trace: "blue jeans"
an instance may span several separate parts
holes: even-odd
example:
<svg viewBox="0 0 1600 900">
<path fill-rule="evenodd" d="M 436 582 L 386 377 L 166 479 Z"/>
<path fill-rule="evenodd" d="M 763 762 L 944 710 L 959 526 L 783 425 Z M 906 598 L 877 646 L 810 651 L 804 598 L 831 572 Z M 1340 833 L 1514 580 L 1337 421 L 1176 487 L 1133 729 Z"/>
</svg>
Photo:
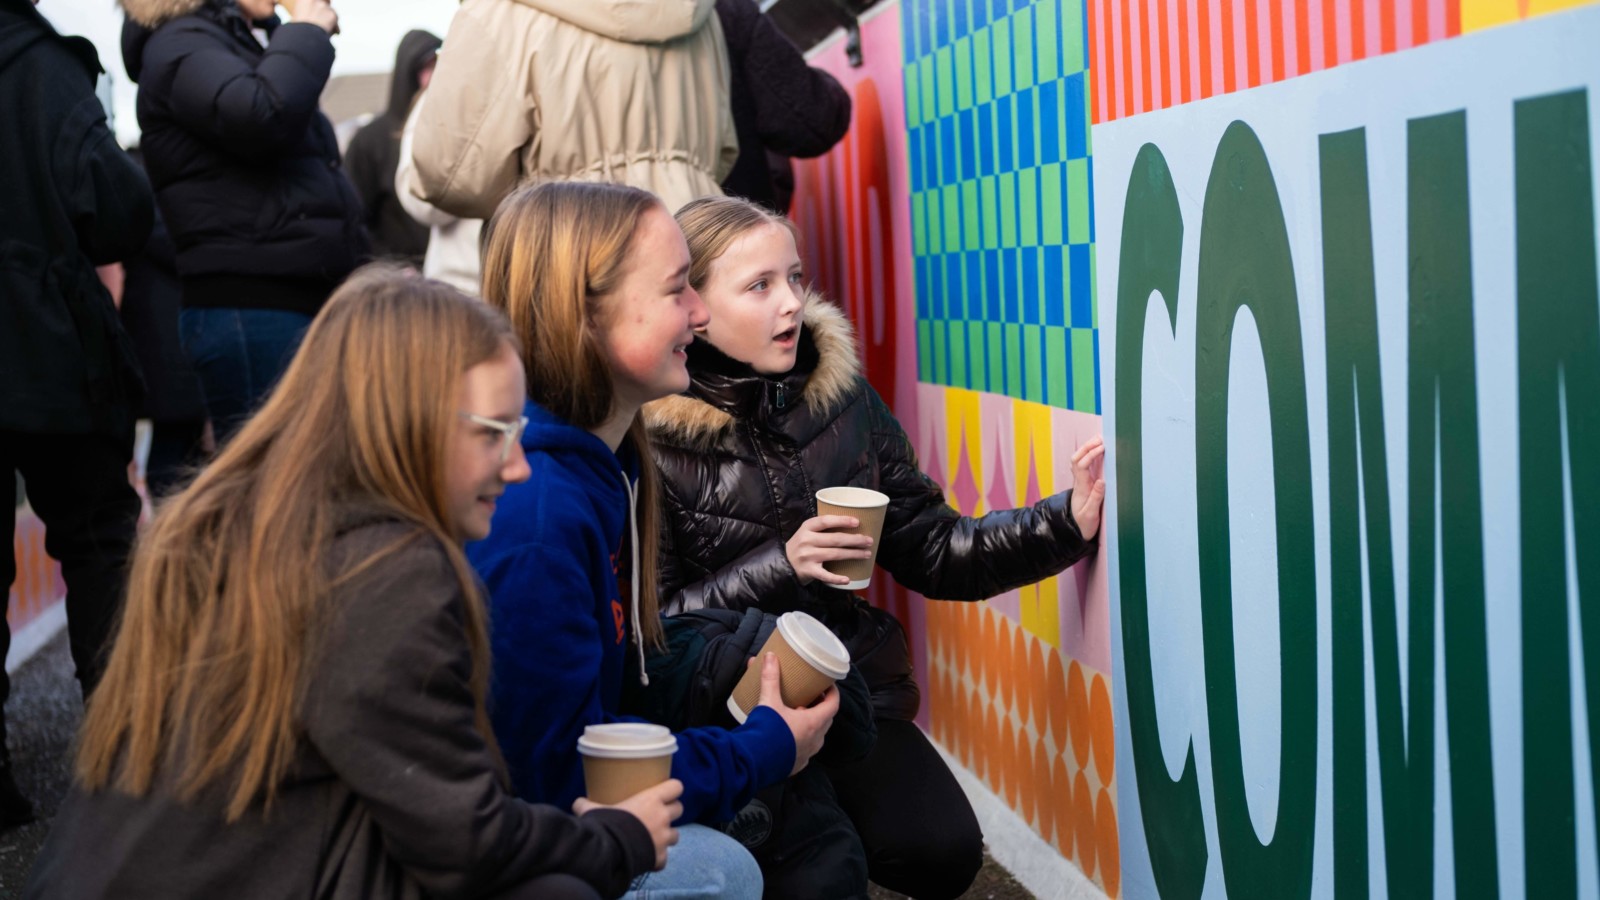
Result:
<svg viewBox="0 0 1600 900">
<path fill-rule="evenodd" d="M 730 900 L 760 900 L 764 886 L 759 866 L 749 851 L 731 837 L 706 826 L 692 824 L 679 827 L 679 842 L 668 850 L 667 865 L 660 871 L 642 875 L 634 881 L 624 900 L 696 900 L 700 898 L 726 898 Z"/>
<path fill-rule="evenodd" d="M 202 385 L 206 407 L 220 446 L 254 411 L 288 365 L 313 317 L 293 311 L 264 309 L 194 308 L 180 312 L 181 340 Z"/>
</svg>

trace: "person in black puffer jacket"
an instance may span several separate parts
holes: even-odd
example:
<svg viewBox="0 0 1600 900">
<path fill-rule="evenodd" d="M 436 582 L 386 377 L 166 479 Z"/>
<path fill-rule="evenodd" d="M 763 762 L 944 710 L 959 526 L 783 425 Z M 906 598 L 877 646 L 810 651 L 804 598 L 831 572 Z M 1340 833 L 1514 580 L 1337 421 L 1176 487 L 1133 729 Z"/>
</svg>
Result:
<svg viewBox="0 0 1600 900">
<path fill-rule="evenodd" d="M 776 212 L 786 212 L 794 191 L 789 157 L 809 158 L 825 154 L 843 138 L 851 124 L 851 97 L 830 73 L 808 66 L 802 54 L 768 18 L 755 0 L 716 0 L 716 11 L 722 27 L 730 61 L 730 104 L 740 151 L 733 168 L 720 185 L 726 194 L 752 200 Z M 774 178 L 775 170 L 785 172 L 787 179 Z"/>
<path fill-rule="evenodd" d="M 137 111 L 146 165 L 164 219 L 175 241 L 183 294 L 182 339 L 200 377 L 219 443 L 254 409 L 286 365 L 307 325 L 334 289 L 368 253 L 358 197 L 342 170 L 333 128 L 317 105 L 335 56 L 329 34 L 337 29 L 337 17 L 324 0 L 299 0 L 301 21 L 281 24 L 270 0 L 121 0 L 127 17 L 121 41 L 129 77 L 139 84 Z M 264 48 L 251 29 L 260 27 L 270 38 Z"/>
<path fill-rule="evenodd" d="M 663 533 L 660 607 L 670 615 L 703 608 L 801 609 L 823 620 L 843 639 L 870 687 L 879 736 L 866 761 L 828 770 L 838 797 L 863 839 L 873 882 L 925 900 L 962 894 L 981 865 L 981 832 L 956 779 L 912 720 L 920 704 L 903 628 L 893 616 L 836 587 L 849 579 L 824 571 L 823 561 L 867 557 L 869 538 L 831 531 L 853 523 L 846 517 L 817 517 L 814 495 L 818 488 L 847 485 L 875 489 L 890 496 L 876 560 L 898 582 L 931 598 L 977 601 L 1049 577 L 1089 554 L 1099 527 L 1105 482 L 1090 475 L 1104 448 L 1097 436 L 1074 453 L 1074 489 L 1019 509 L 966 518 L 947 505 L 942 488 L 921 472 L 907 435 L 859 371 L 853 333 L 839 309 L 805 292 L 792 224 L 745 200 L 709 197 L 689 204 L 677 215 L 691 252 L 690 281 L 711 310 L 711 321 L 688 350 L 689 391 L 645 407 L 655 456 L 662 473 Z"/>
</svg>

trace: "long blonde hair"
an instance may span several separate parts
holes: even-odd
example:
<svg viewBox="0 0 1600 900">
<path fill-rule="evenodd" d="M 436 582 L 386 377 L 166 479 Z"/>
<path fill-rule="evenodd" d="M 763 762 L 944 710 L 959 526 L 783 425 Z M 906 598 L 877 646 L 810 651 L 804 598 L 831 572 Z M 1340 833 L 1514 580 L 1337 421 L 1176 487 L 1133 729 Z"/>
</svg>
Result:
<svg viewBox="0 0 1600 900">
<path fill-rule="evenodd" d="M 712 196 L 694 200 L 683 206 L 676 214 L 675 218 L 684 234 L 692 258 L 687 280 L 698 291 L 703 291 L 709 280 L 712 264 L 725 253 L 731 244 L 752 229 L 766 225 L 780 225 L 788 230 L 798 245 L 800 238 L 798 230 L 791 220 L 746 199 L 728 196 Z"/>
<path fill-rule="evenodd" d="M 656 196 L 637 188 L 609 183 L 551 182 L 517 190 L 502 203 L 486 227 L 482 271 L 483 299 L 505 311 L 522 343 L 530 399 L 577 428 L 592 429 L 608 421 L 615 407 L 614 383 L 600 346 L 604 329 L 616 313 L 611 300 L 627 272 L 628 257 L 639 220 L 649 209 L 662 208 Z M 659 483 L 642 417 L 636 416 L 626 435 L 639 459 L 638 523 L 641 634 L 635 637 L 649 647 L 665 645 L 658 614 L 657 571 L 660 518 Z"/>
<path fill-rule="evenodd" d="M 445 474 L 447 442 L 456 422 L 459 377 L 517 341 L 503 316 L 444 284 L 375 267 L 354 274 L 330 299 L 266 403 L 193 483 L 165 503 L 135 550 L 125 608 L 104 679 L 87 707 L 75 774 L 88 790 L 112 787 L 136 796 L 148 792 L 158 777 L 174 776 L 179 798 L 191 798 L 209 786 L 227 791 L 226 819 L 235 822 L 259 800 L 268 809 L 295 753 L 319 626 L 334 586 L 415 540 L 434 539 L 445 551 L 467 599 L 465 613 L 478 731 L 495 748 L 484 706 L 489 668 L 486 616 L 472 573 L 446 513 Z M 369 505 L 417 527 L 415 535 L 336 574 L 327 569 L 342 510 Z"/>
</svg>

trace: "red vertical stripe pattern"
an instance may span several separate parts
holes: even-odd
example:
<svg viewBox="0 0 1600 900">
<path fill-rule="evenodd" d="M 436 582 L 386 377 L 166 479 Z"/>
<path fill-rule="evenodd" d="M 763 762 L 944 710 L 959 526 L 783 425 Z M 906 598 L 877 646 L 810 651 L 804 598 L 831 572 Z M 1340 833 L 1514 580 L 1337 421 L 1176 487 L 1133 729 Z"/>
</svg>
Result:
<svg viewBox="0 0 1600 900">
<path fill-rule="evenodd" d="M 1090 78 L 1096 83 L 1092 106 L 1094 124 L 1278 81 L 1325 68 L 1460 35 L 1459 0 L 1445 0 L 1443 23 L 1430 8 L 1432 0 L 1322 0 L 1318 24 L 1308 0 L 1195 0 L 1191 17 L 1190 0 L 1176 0 L 1176 20 L 1167 14 L 1167 0 L 1155 0 L 1154 17 L 1146 0 L 1084 0 L 1088 19 Z M 1339 59 L 1339 34 L 1349 34 L 1349 58 Z M 1312 54 L 1312 41 L 1321 34 L 1321 60 Z M 1197 79 L 1191 80 L 1192 54 L 1197 57 Z M 1368 41 L 1368 23 L 1375 24 L 1375 41 Z M 1403 40 L 1402 22 L 1409 26 L 1410 41 Z"/>
</svg>

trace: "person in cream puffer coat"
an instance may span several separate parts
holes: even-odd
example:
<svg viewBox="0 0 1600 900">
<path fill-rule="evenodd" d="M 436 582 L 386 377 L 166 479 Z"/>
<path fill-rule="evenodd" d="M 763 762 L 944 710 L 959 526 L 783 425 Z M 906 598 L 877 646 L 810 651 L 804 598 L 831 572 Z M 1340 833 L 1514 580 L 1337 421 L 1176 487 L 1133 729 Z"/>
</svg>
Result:
<svg viewBox="0 0 1600 900">
<path fill-rule="evenodd" d="M 488 219 L 503 198 L 521 184 L 553 180 L 619 182 L 651 191 L 672 211 L 700 196 L 720 194 L 719 182 L 730 172 L 739 151 L 729 101 L 729 61 L 713 0 L 585 0 L 465 0 L 450 25 L 425 104 L 420 107 L 413 148 L 416 194 L 433 205 L 457 216 Z"/>
</svg>

